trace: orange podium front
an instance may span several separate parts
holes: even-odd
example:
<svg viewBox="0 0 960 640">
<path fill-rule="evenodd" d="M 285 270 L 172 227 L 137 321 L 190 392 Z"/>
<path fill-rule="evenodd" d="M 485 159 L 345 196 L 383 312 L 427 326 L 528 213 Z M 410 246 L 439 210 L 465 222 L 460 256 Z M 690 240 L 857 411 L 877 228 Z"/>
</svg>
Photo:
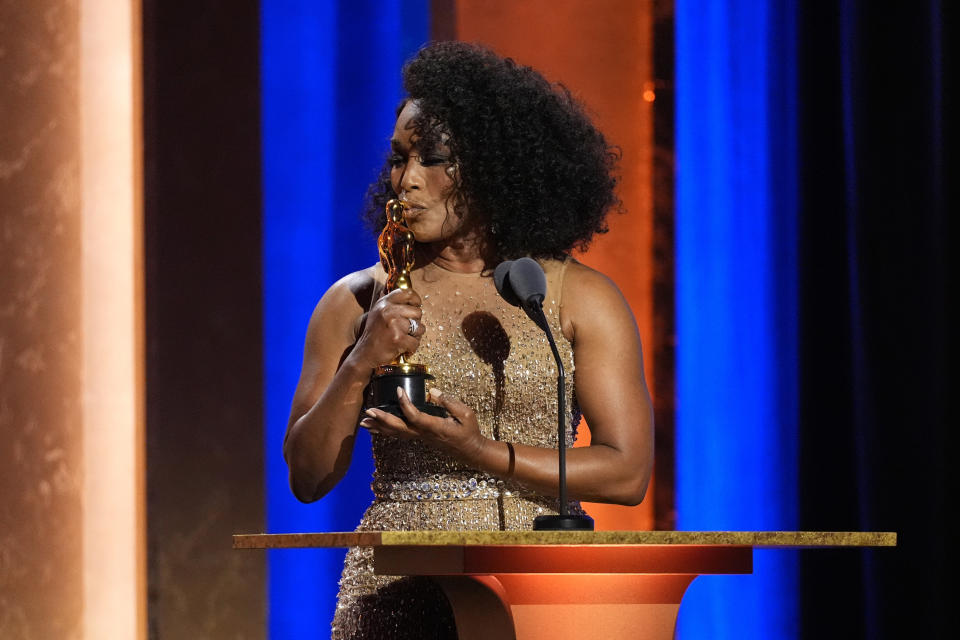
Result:
<svg viewBox="0 0 960 640">
<path fill-rule="evenodd" d="M 460 639 L 553 639 L 592 637 L 639 640 L 672 639 L 680 604 L 687 587 L 700 574 L 752 574 L 753 548 L 895 547 L 896 533 L 847 532 L 556 531 L 387 531 L 379 532 L 234 535 L 234 549 L 252 549 L 368 546 L 374 549 L 374 572 L 382 575 L 429 576 L 441 586 L 451 602 Z"/>
</svg>

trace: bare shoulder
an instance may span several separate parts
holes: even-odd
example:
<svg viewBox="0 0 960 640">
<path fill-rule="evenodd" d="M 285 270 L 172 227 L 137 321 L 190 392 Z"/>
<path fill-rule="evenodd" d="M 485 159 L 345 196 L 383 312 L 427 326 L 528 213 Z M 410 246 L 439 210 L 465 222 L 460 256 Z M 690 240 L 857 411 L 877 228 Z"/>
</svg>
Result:
<svg viewBox="0 0 960 640">
<path fill-rule="evenodd" d="M 561 321 L 565 334 L 571 339 L 576 336 L 578 329 L 606 327 L 608 330 L 613 325 L 629 324 L 635 327 L 635 321 L 631 310 L 623 295 L 615 283 L 606 275 L 574 259 L 567 260 L 563 283 L 561 314 Z"/>
<path fill-rule="evenodd" d="M 615 283 L 606 275 L 570 257 L 567 262 L 564 278 L 564 297 L 566 301 L 566 294 L 571 293 L 575 300 L 580 297 L 587 297 L 612 295 L 622 299 L 623 297 Z"/>
<path fill-rule="evenodd" d="M 377 264 L 365 269 L 351 273 L 341 278 L 326 291 L 317 304 L 313 312 L 310 323 L 310 334 L 328 332 L 335 327 L 347 335 L 353 335 L 356 324 L 371 305 L 384 279 L 382 268 Z"/>
<path fill-rule="evenodd" d="M 378 283 L 382 282 L 382 269 L 378 264 L 362 270 L 351 273 L 339 279 L 322 296 L 317 306 L 321 309 L 328 306 L 358 307 L 364 309 L 368 307 L 372 296 L 375 292 Z"/>
</svg>

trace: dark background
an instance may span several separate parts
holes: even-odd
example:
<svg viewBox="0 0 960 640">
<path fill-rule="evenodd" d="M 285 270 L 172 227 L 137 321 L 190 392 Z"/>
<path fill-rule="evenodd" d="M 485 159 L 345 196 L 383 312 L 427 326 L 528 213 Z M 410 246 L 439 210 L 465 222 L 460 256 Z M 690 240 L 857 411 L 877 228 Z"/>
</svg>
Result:
<svg viewBox="0 0 960 640">
<path fill-rule="evenodd" d="M 263 638 L 266 627 L 266 554 L 232 551 L 232 534 L 265 530 L 262 337 L 259 1 L 243 0 L 226 4 L 212 0 L 145 0 L 143 4 L 146 315 L 148 610 L 149 638 Z"/>
<path fill-rule="evenodd" d="M 949 424 L 946 383 L 948 321 L 946 316 L 948 235 L 947 205 L 948 153 L 952 52 L 948 51 L 947 8 L 932 0 L 892 8 L 883 2 L 800 2 L 798 21 L 800 207 L 800 528 L 805 529 L 897 531 L 898 548 L 855 553 L 826 550 L 801 554 L 802 597 L 801 622 L 804 638 L 944 637 L 947 627 L 947 578 L 953 554 L 947 546 L 946 431 Z"/>
</svg>

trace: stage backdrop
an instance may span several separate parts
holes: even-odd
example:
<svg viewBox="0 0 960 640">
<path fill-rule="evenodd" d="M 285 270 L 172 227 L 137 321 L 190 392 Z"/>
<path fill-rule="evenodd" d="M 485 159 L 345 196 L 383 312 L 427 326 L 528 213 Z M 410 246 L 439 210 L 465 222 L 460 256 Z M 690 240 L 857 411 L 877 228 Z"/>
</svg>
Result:
<svg viewBox="0 0 960 640">
<path fill-rule="evenodd" d="M 652 81 L 652 3 L 604 0 L 585 12 L 579 2 L 399 2 L 380 1 L 345 3 L 263 2 L 262 23 L 264 222 L 263 226 L 267 505 L 269 531 L 352 530 L 371 498 L 369 438 L 362 432 L 348 477 L 329 495 L 316 505 L 301 505 L 291 496 L 280 448 L 299 367 L 306 321 L 323 291 L 339 277 L 376 261 L 374 241 L 357 220 L 364 191 L 382 161 L 401 92 L 399 71 L 403 61 L 431 38 L 477 41 L 542 70 L 551 80 L 564 82 L 583 101 L 612 142 L 623 149 L 621 197 L 626 212 L 611 216 L 611 233 L 598 239 L 583 260 L 610 275 L 624 292 L 637 317 L 645 345 L 653 344 L 652 273 L 652 105 L 641 94 Z M 272 552 L 269 561 L 270 629 L 276 638 L 292 637 L 329 624 L 343 552 Z M 601 529 L 653 528 L 653 487 L 638 508 L 588 505 Z M 647 377 L 655 394 L 653 347 L 646 348 Z M 587 428 L 580 444 L 589 439 Z"/>
</svg>

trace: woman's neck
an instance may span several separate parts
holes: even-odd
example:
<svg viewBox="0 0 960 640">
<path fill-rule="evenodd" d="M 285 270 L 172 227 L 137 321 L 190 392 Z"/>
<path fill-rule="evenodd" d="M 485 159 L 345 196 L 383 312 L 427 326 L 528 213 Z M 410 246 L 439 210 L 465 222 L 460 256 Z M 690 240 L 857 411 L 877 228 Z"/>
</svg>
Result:
<svg viewBox="0 0 960 640">
<path fill-rule="evenodd" d="M 480 273 L 491 268 L 488 260 L 484 257 L 483 244 L 474 237 L 439 243 L 418 246 L 417 264 L 426 264 L 431 263 L 445 270 L 457 273 Z"/>
</svg>

